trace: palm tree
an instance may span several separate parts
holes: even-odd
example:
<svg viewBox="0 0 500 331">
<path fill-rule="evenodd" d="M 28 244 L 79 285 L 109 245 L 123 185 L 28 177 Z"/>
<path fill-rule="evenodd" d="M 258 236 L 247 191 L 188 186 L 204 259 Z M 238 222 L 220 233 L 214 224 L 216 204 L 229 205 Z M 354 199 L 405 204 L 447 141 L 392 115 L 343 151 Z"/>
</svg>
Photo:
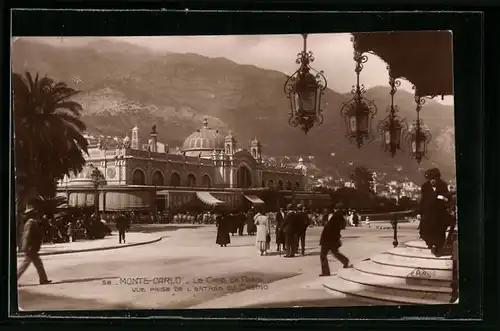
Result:
<svg viewBox="0 0 500 331">
<path fill-rule="evenodd" d="M 87 141 L 82 134 L 85 129 L 85 125 L 80 118 L 82 106 L 70 98 L 79 93 L 62 82 L 57 82 L 46 76 L 40 79 L 38 73 L 34 79 L 28 71 L 24 76 L 14 73 L 12 79 L 12 85 L 15 151 L 16 181 L 17 191 L 21 198 L 27 195 L 26 190 L 31 188 L 33 195 L 50 196 L 55 196 L 56 181 L 71 172 L 77 173 L 82 170 L 85 161 L 83 153 L 87 153 Z"/>
<path fill-rule="evenodd" d="M 87 148 L 88 143 L 81 133 L 85 130 L 85 124 L 80 120 L 81 105 L 71 100 L 78 92 L 62 82 L 56 82 L 46 76 L 40 79 L 38 73 L 34 79 L 28 71 L 24 76 L 16 73 L 12 74 L 12 106 L 14 125 L 14 158 L 15 172 L 16 208 L 17 214 L 16 221 L 19 246 L 23 227 L 23 221 L 19 214 L 25 209 L 25 204 L 38 196 L 47 197 L 55 197 L 57 180 L 72 172 L 76 173 L 82 170 L 85 161 L 83 153 L 88 153 Z"/>
<path fill-rule="evenodd" d="M 55 215 L 62 211 L 66 207 L 68 202 L 67 197 L 63 196 L 48 197 L 38 196 L 33 202 L 33 206 L 37 212 L 41 215 L 46 215 L 49 219 L 53 219 Z"/>
</svg>

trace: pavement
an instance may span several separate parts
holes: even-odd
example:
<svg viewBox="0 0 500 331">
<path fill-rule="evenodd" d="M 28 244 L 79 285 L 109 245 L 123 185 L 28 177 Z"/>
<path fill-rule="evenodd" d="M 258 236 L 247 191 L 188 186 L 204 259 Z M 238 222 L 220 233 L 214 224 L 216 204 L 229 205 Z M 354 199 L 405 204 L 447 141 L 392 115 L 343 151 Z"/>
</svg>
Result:
<svg viewBox="0 0 500 331">
<path fill-rule="evenodd" d="M 187 224 L 174 224 L 170 225 L 156 224 L 147 224 L 143 225 L 132 225 L 131 230 L 126 233 L 126 243 L 119 244 L 118 231 L 112 231 L 112 234 L 102 239 L 90 240 L 79 240 L 74 242 L 49 244 L 49 243 L 43 244 L 40 250 L 39 255 L 43 256 L 50 255 L 74 253 L 92 251 L 96 251 L 114 249 L 129 247 L 153 243 L 167 237 L 171 231 L 175 231 L 184 228 L 196 228 L 199 226 Z M 19 257 L 24 255 L 21 251 L 16 255 Z"/>
<path fill-rule="evenodd" d="M 215 308 L 249 307 L 256 308 L 288 307 L 349 306 L 362 304 L 340 295 L 336 297 L 324 290 L 322 286 L 323 279 L 318 276 L 320 272 L 319 257 L 319 239 L 322 227 L 313 227 L 307 230 L 306 255 L 287 259 L 275 252 L 274 237 L 269 256 L 260 256 L 255 246 L 255 236 L 232 236 L 228 247 L 220 247 L 215 244 L 216 226 L 188 226 L 152 225 L 127 234 L 130 243 L 144 243 L 136 246 L 123 246 L 119 249 L 103 249 L 116 246 L 116 236 L 102 240 L 98 250 L 62 253 L 43 256 L 43 261 L 52 284 L 39 285 L 36 270 L 31 266 L 19 281 L 19 307 L 25 311 L 56 310 L 156 309 Z M 343 234 L 343 244 L 341 251 L 355 263 L 392 248 L 392 237 L 384 230 L 373 228 L 346 228 Z M 400 242 L 417 239 L 418 235 L 414 228 L 401 228 L 398 233 Z M 341 267 L 340 263 L 329 256 L 332 274 Z M 143 244 L 154 239 L 162 238 L 148 244 Z"/>
</svg>

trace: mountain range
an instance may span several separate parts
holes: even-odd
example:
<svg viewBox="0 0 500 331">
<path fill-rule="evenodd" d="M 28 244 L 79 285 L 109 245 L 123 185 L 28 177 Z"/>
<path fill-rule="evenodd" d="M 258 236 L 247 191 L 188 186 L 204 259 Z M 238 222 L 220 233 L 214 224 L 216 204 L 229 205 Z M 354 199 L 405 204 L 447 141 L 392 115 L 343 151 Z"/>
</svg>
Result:
<svg viewBox="0 0 500 331">
<path fill-rule="evenodd" d="M 434 135 L 429 147 L 429 159 L 419 164 L 409 157 L 408 146 L 405 141 L 405 150 L 393 158 L 381 151 L 380 140 L 376 131 L 378 122 L 388 115 L 386 110 L 390 102 L 388 86 L 378 86 L 367 90 L 366 97 L 374 101 L 378 109 L 372 125 L 376 140 L 359 149 L 346 141 L 344 120 L 340 115 L 341 104 L 350 99 L 350 95 L 327 89 L 323 97 L 324 123 L 314 128 L 306 135 L 301 131 L 288 125 L 288 103 L 282 88 L 288 76 L 281 72 L 263 69 L 250 65 L 240 65 L 224 58 L 210 58 L 195 54 L 160 53 L 129 43 L 103 39 L 72 47 L 61 47 L 21 38 L 12 45 L 12 70 L 17 73 L 30 72 L 49 76 L 81 91 L 75 99 L 84 107 L 83 119 L 89 131 L 114 136 L 125 136 L 135 124 L 139 127 L 142 140 L 147 139 L 153 123 L 157 126 L 159 140 L 173 147 L 180 145 L 189 134 L 202 126 L 203 118 L 208 117 L 210 125 L 225 133 L 231 130 L 241 146 L 246 146 L 255 135 L 262 141 L 264 154 L 276 156 L 314 156 L 315 165 L 326 174 L 346 178 L 355 166 L 364 166 L 370 170 L 388 174 L 388 178 L 395 179 L 409 178 L 417 182 L 422 182 L 421 171 L 431 167 L 439 167 L 447 180 L 455 176 L 454 115 L 453 107 L 430 100 L 422 108 L 421 117 Z M 416 115 L 413 94 L 400 89 L 394 97 L 399 109 L 399 115 L 411 123 Z"/>
</svg>

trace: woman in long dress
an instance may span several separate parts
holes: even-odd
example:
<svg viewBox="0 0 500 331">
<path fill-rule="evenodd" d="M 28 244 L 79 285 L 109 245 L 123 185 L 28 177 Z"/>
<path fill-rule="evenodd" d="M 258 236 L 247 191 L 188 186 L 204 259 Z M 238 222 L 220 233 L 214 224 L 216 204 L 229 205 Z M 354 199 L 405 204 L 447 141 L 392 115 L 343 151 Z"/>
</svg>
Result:
<svg viewBox="0 0 500 331">
<path fill-rule="evenodd" d="M 226 215 L 217 215 L 216 218 L 217 231 L 216 244 L 218 244 L 222 247 L 226 247 L 228 246 L 226 245 L 230 243 L 230 239 L 229 232 L 230 232 L 228 220 Z"/>
<path fill-rule="evenodd" d="M 269 218 L 265 212 L 261 211 L 256 214 L 254 218 L 254 223 L 257 229 L 256 238 L 256 244 L 260 251 L 260 255 L 267 255 L 267 250 L 269 247 L 269 243 L 268 239 L 270 239 L 270 225 Z"/>
</svg>

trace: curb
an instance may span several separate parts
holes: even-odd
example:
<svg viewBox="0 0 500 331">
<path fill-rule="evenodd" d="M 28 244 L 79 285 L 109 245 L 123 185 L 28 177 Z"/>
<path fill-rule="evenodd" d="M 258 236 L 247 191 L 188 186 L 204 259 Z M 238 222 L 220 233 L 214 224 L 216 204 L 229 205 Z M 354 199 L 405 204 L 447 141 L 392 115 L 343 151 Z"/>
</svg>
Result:
<svg viewBox="0 0 500 331">
<path fill-rule="evenodd" d="M 166 236 L 162 236 L 153 240 L 123 245 L 118 245 L 103 247 L 91 248 L 85 249 L 69 250 L 59 251 L 53 252 L 39 253 L 39 256 L 56 255 L 76 253 L 84 252 L 108 250 L 124 248 L 137 246 L 149 244 L 161 241 L 162 239 L 167 238 Z M 23 257 L 25 253 L 19 253 L 18 252 L 17 257 Z"/>
</svg>

